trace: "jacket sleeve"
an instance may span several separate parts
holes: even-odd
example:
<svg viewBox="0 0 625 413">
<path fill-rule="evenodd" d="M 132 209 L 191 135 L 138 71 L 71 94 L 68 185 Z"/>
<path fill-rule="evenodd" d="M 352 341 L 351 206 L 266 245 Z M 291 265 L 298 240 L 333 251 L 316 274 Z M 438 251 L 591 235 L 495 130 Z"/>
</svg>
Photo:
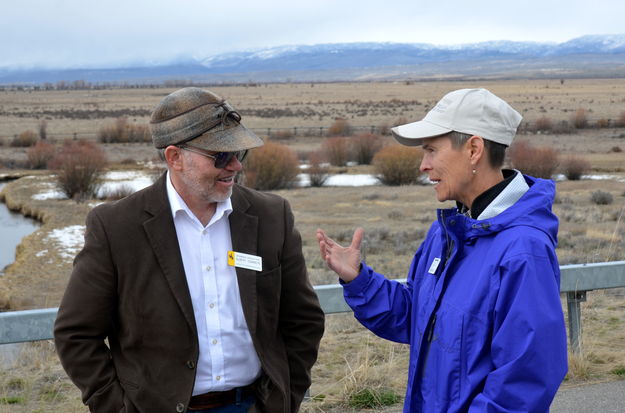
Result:
<svg viewBox="0 0 625 413">
<path fill-rule="evenodd" d="M 89 406 L 92 412 L 117 412 L 124 411 L 124 392 L 118 380 L 116 372 L 111 360 L 109 349 L 105 344 L 105 340 L 112 331 L 116 301 L 116 279 L 103 224 L 98 217 L 96 208 L 88 214 L 84 247 L 75 259 L 72 273 L 66 290 L 60 305 L 54 329 L 55 345 L 62 364 L 71 379 L 81 391 L 83 402 Z"/>
<path fill-rule="evenodd" d="M 513 257 L 501 265 L 500 286 L 495 304 L 493 336 L 491 342 L 491 353 L 493 369 L 486 378 L 483 390 L 473 400 L 468 412 L 547 412 L 557 390 L 567 371 L 567 348 L 565 327 L 559 293 L 559 267 L 553 250 L 545 248 L 544 254 L 533 255 L 523 254 Z"/>
<path fill-rule="evenodd" d="M 358 276 L 349 283 L 343 283 L 345 300 L 354 312 L 354 316 L 368 329 L 380 337 L 400 343 L 409 343 L 411 334 L 411 317 L 414 276 L 423 248 L 423 244 L 413 258 L 406 286 L 397 281 L 387 279 L 381 274 L 377 273 L 363 262 Z"/>
<path fill-rule="evenodd" d="M 285 234 L 281 261 L 282 273 L 282 286 L 280 300 L 279 329 L 286 347 L 290 375 L 291 412 L 297 412 L 303 398 L 311 383 L 311 369 L 317 358 L 320 341 L 324 331 L 324 313 L 320 306 L 317 296 L 309 280 L 303 255 L 301 237 L 294 225 L 294 218 L 289 205 L 285 199 L 284 204 Z"/>
</svg>

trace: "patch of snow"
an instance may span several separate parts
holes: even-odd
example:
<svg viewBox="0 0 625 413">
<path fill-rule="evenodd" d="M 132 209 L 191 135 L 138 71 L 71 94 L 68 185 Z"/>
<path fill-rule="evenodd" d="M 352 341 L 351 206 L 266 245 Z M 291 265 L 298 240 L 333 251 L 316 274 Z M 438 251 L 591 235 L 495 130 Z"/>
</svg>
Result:
<svg viewBox="0 0 625 413">
<path fill-rule="evenodd" d="M 615 180 L 618 182 L 625 182 L 625 177 L 620 176 L 616 175 L 607 175 L 582 175 L 579 180 Z M 554 180 L 558 182 L 567 180 L 567 177 L 563 174 L 557 174 L 553 176 Z"/>
<path fill-rule="evenodd" d="M 104 179 L 105 181 L 98 191 L 98 197 L 101 197 L 109 193 L 111 193 L 123 188 L 131 188 L 133 192 L 140 190 L 152 184 L 153 182 L 152 178 L 140 172 L 134 171 L 112 171 L 105 174 Z"/>
<path fill-rule="evenodd" d="M 73 260 L 76 255 L 82 248 L 84 244 L 84 235 L 86 227 L 83 225 L 73 225 L 73 226 L 52 230 L 46 239 L 56 244 L 59 251 L 59 255 L 64 259 Z"/>
<path fill-rule="evenodd" d="M 45 256 L 48 252 L 47 248 L 46 250 L 44 250 L 40 251 L 35 254 L 37 256 L 35 257 L 40 257 Z"/>
<path fill-rule="evenodd" d="M 50 189 L 50 190 L 38 193 L 33 195 L 31 199 L 38 200 L 61 199 L 67 199 L 67 196 L 62 192 L 56 189 Z M 49 187 L 53 187 L 53 185 L 48 185 Z"/>
<path fill-rule="evenodd" d="M 340 174 L 336 175 L 329 175 L 323 186 L 351 186 L 355 187 L 364 186 L 381 185 L 380 181 L 373 175 L 367 174 Z M 309 174 L 298 174 L 298 186 L 303 187 L 310 186 L 310 178 Z"/>
</svg>

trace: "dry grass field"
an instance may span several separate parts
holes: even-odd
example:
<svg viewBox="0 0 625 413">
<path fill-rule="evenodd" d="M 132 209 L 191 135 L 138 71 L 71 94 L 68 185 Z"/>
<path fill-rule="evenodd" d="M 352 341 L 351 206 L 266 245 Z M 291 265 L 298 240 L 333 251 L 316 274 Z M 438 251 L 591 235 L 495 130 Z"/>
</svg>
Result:
<svg viewBox="0 0 625 413">
<path fill-rule="evenodd" d="M 472 82 L 317 84 L 288 84 L 213 88 L 242 112 L 246 125 L 261 130 L 329 126 L 340 116 L 355 126 L 392 126 L 400 119 L 419 120 L 445 92 L 462 87 L 486 87 L 510 102 L 530 123 L 546 115 L 555 121 L 570 120 L 576 109 L 586 108 L 590 120 L 618 119 L 625 110 L 625 79 L 556 80 Z M 373 186 L 354 188 L 300 188 L 276 191 L 291 202 L 302 238 L 310 275 L 314 285 L 336 283 L 336 277 L 320 261 L 313 231 L 319 226 L 337 239 L 347 241 L 356 225 L 366 228 L 365 251 L 367 262 L 392 278 L 404 278 L 411 259 L 435 215 L 438 205 L 429 186 L 412 185 L 399 187 Z M 585 157 L 592 164 L 592 173 L 610 175 L 613 179 L 557 182 L 558 196 L 554 209 L 561 221 L 558 253 L 561 264 L 625 260 L 625 152 L 613 148 L 625 149 L 625 128 L 585 128 L 568 133 L 521 133 L 518 138 L 556 148 L 562 155 L 573 154 Z M 0 170 L 0 174 L 33 175 L 7 184 L 0 197 L 12 208 L 41 219 L 43 226 L 20 244 L 15 262 L 0 280 L 0 309 L 56 307 L 71 268 L 71 259 L 61 254 L 61 247 L 48 239 L 51 230 L 83 224 L 90 202 L 79 204 L 69 200 L 34 200 L 32 195 L 49 189 L 55 180 L 46 171 Z M 58 141 L 77 136 L 93 139 L 99 128 L 126 113 L 132 122 L 145 123 L 153 106 L 171 89 L 118 89 L 110 90 L 24 92 L 0 90 L 0 134 L 5 144 L 0 146 L 0 160 L 26 160 L 26 149 L 7 146 L 12 136 L 28 129 L 37 130 L 40 119 L 47 119 L 49 139 Z M 403 396 L 407 365 L 407 347 L 382 340 L 365 331 L 349 314 L 328 315 L 319 361 L 313 371 L 312 401 L 305 403 L 306 412 L 351 412 L 345 401 L 361 389 L 383 389 Z M 52 411 L 83 412 L 78 392 L 65 376 L 56 359 L 51 342 L 22 345 L 20 354 L 0 364 L 0 412 L 45 412 Z M 620 343 L 625 342 L 625 289 L 588 292 L 588 301 L 582 304 L 584 354 L 571 358 L 571 370 L 563 385 L 622 378 L 625 374 L 625 351 Z M 105 149 L 113 168 L 144 168 L 126 160 L 153 161 L 155 152 L 146 144 L 106 144 Z M 325 137 L 299 135 L 280 139 L 302 154 L 318 149 Z M 612 195 L 613 203 L 600 206 L 591 201 L 591 193 L 599 189 Z M 336 173 L 371 173 L 369 166 L 334 168 Z"/>
<path fill-rule="evenodd" d="M 229 100 L 244 116 L 244 123 L 249 127 L 258 129 L 330 126 L 336 118 L 344 118 L 354 126 L 393 126 L 399 118 L 419 119 L 448 91 L 468 87 L 484 87 L 506 100 L 523 115 L 525 121 L 533 122 L 544 116 L 556 121 L 567 120 L 580 108 L 587 110 L 590 120 L 608 119 L 617 120 L 625 110 L 625 79 L 570 79 L 561 84 L 559 79 L 542 80 L 419 82 L 292 84 L 270 84 L 254 86 L 217 86 L 210 89 Z M 56 137 L 71 137 L 75 134 L 93 136 L 102 125 L 124 115 L 134 122 L 146 123 L 151 111 L 162 97 L 174 90 L 165 88 L 151 89 L 124 89 L 40 91 L 0 91 L 0 137 L 8 138 L 29 129 L 37 131 L 40 120 L 46 119 L 49 134 Z"/>
</svg>

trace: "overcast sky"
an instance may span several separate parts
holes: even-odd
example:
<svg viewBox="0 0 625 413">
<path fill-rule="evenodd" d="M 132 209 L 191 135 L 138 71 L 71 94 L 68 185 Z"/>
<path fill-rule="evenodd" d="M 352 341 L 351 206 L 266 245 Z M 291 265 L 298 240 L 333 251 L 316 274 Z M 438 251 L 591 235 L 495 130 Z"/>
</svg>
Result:
<svg viewBox="0 0 625 413">
<path fill-rule="evenodd" d="M 401 42 L 443 45 L 499 40 L 562 42 L 587 34 L 625 34 L 625 0 L 615 0 L 313 0 L 34 0 L 2 0 L 0 31 L 0 68 L 41 66 L 54 67 L 110 67 L 135 63 L 165 62 L 181 57 L 203 58 L 220 53 L 286 45 L 353 42 Z"/>
</svg>

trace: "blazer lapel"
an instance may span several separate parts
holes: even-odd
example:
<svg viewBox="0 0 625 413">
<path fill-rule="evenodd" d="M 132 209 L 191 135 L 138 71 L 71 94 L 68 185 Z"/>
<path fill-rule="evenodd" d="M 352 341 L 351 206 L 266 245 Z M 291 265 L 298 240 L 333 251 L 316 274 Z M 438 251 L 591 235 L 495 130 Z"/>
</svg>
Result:
<svg viewBox="0 0 625 413">
<path fill-rule="evenodd" d="M 146 211 L 153 216 L 146 220 L 143 225 L 158 262 L 177 302 L 192 330 L 196 332 L 196 324 L 191 299 L 180 252 L 175 228 L 165 186 L 167 174 L 163 174 L 153 186 L 154 190 L 147 196 Z"/>
<path fill-rule="evenodd" d="M 253 255 L 257 255 L 258 220 L 257 216 L 247 214 L 246 212 L 250 205 L 247 199 L 244 198 L 236 186 L 235 186 L 231 200 L 232 200 L 233 210 L 229 217 L 232 246 L 234 251 Z M 257 318 L 256 271 L 236 267 L 236 271 L 243 311 L 250 333 L 254 334 L 256 330 Z"/>
</svg>

